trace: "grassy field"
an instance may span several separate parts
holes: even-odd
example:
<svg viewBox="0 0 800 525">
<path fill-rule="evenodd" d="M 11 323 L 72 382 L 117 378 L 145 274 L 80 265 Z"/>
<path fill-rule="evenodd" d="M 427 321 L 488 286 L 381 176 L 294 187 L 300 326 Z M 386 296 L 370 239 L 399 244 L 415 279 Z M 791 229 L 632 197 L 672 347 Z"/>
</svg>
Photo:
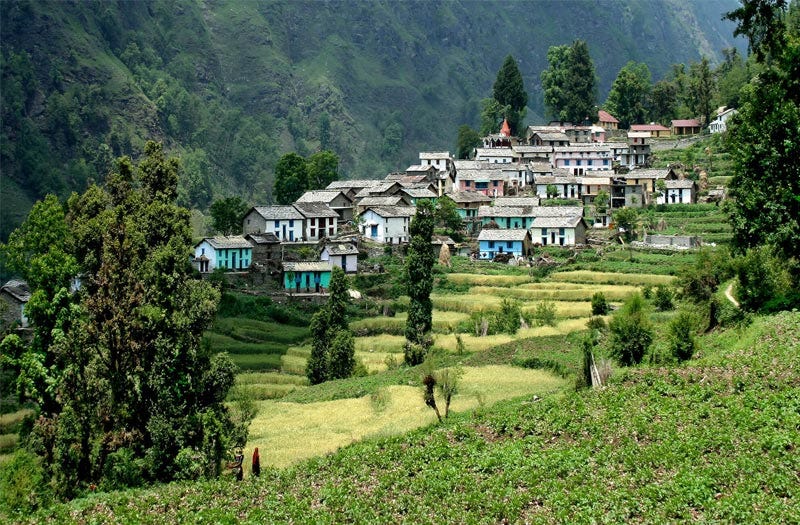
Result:
<svg viewBox="0 0 800 525">
<path fill-rule="evenodd" d="M 624 523 L 722 522 L 727 523 L 797 523 L 800 519 L 800 458 L 798 454 L 800 417 L 800 316 L 797 312 L 756 318 L 748 326 L 715 332 L 701 338 L 702 356 L 681 366 L 632 368 L 622 372 L 606 389 L 518 398 L 453 416 L 443 425 L 430 425 L 398 436 L 378 425 L 370 437 L 327 456 L 300 462 L 290 469 L 265 471 L 260 478 L 237 483 L 227 479 L 197 483 L 176 483 L 156 488 L 101 494 L 54 507 L 25 518 L 30 522 L 232 522 L 483 523 L 581 523 L 598 521 Z M 352 399 L 348 405 L 320 404 L 348 419 L 360 412 L 378 414 L 407 402 L 418 418 L 426 417 L 417 392 L 406 400 L 403 386 L 388 387 L 386 397 Z M 342 443 L 352 439 L 353 430 L 334 417 L 319 423 L 331 425 Z M 281 425 L 299 431 L 302 424 L 286 407 Z M 479 355 L 503 359 L 513 350 L 505 346 Z M 329 451 L 342 445 L 323 442 L 319 445 Z M 308 417 L 317 412 L 311 403 Z"/>
</svg>

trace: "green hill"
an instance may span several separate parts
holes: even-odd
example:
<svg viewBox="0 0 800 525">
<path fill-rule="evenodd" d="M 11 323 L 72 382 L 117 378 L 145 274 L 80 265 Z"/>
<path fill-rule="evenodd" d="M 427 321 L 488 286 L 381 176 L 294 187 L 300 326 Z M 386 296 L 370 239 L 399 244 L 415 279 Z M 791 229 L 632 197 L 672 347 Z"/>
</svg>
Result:
<svg viewBox="0 0 800 525">
<path fill-rule="evenodd" d="M 702 356 L 681 367 L 644 367 L 627 370 L 604 390 L 575 392 L 507 402 L 394 438 L 368 440 L 286 470 L 267 470 L 262 476 L 239 483 L 228 480 L 189 484 L 177 483 L 152 489 L 103 494 L 52 508 L 32 517 L 31 521 L 149 523 L 204 521 L 220 523 L 249 522 L 391 523 L 568 522 L 654 523 L 677 522 L 795 523 L 800 519 L 798 482 L 800 410 L 797 369 L 800 364 L 800 314 L 789 312 L 772 317 L 758 317 L 748 326 L 702 337 Z"/>
<path fill-rule="evenodd" d="M 621 66 L 630 60 L 647 62 L 656 80 L 674 63 L 696 60 L 703 54 L 717 58 L 721 49 L 733 46 L 731 24 L 720 20 L 720 14 L 737 6 L 734 0 L 636 2 L 628 0 L 606 1 L 478 2 L 312 1 L 272 2 L 173 0 L 122 2 L 91 1 L 69 2 L 15 0 L 0 3 L 2 58 L 0 161 L 3 173 L 0 239 L 5 239 L 36 199 L 51 191 L 63 196 L 105 176 L 116 155 L 138 156 L 146 139 L 160 139 L 183 158 L 182 203 L 204 208 L 215 195 L 239 194 L 253 201 L 269 202 L 274 164 L 281 154 L 293 150 L 303 154 L 319 149 L 321 121 L 330 119 L 330 140 L 325 143 L 341 156 L 344 177 L 376 177 L 411 164 L 420 150 L 453 150 L 458 124 L 477 124 L 479 101 L 489 95 L 496 71 L 509 52 L 518 59 L 529 95 L 529 121 L 544 119 L 539 75 L 545 67 L 548 46 L 586 39 L 597 70 L 602 101 Z"/>
</svg>

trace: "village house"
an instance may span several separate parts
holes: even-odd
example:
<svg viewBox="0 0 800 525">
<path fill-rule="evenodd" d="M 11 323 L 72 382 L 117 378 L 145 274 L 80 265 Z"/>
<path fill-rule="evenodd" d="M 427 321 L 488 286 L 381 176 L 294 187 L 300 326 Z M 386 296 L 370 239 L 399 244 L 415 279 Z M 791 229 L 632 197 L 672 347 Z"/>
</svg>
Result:
<svg viewBox="0 0 800 525">
<path fill-rule="evenodd" d="M 499 229 L 483 229 L 478 236 L 479 250 L 479 258 L 483 260 L 493 260 L 498 254 L 511 254 L 515 257 L 526 257 L 530 254 L 531 240 L 530 232 L 526 229 L 505 230 Z"/>
<path fill-rule="evenodd" d="M 202 273 L 212 272 L 216 269 L 224 269 L 230 271 L 244 271 L 250 267 L 252 260 L 252 244 L 243 236 L 238 235 L 234 236 L 218 236 L 205 238 L 195 245 L 193 262 L 196 269 Z"/>
<path fill-rule="evenodd" d="M 397 244 L 408 242 L 409 238 L 408 228 L 411 218 L 416 212 L 415 207 L 393 206 L 370 206 L 361 215 L 361 235 L 378 243 Z"/>
<path fill-rule="evenodd" d="M 339 215 L 325 204 L 321 203 L 305 202 L 307 203 L 295 203 L 294 206 L 302 215 L 304 219 L 303 240 L 307 242 L 320 240 L 325 237 L 332 237 L 336 235 L 338 230 L 338 223 Z"/>
<path fill-rule="evenodd" d="M 536 193 L 540 199 L 544 199 L 549 198 L 547 194 L 548 189 L 555 189 L 556 193 L 555 197 L 563 199 L 582 199 L 582 190 L 580 181 L 576 176 L 560 174 L 562 175 L 542 176 L 536 178 L 535 183 Z"/>
<path fill-rule="evenodd" d="M 657 197 L 656 204 L 691 204 L 696 203 L 697 198 L 696 193 L 697 187 L 695 182 L 690 179 L 685 179 L 681 180 L 666 180 L 664 194 Z"/>
<path fill-rule="evenodd" d="M 411 186 L 413 187 L 404 187 L 399 194 L 407 196 L 412 205 L 416 206 L 419 200 L 429 200 L 435 203 L 438 195 L 427 186 L 417 187 Z"/>
<path fill-rule="evenodd" d="M 648 124 L 634 124 L 630 126 L 630 131 L 637 132 L 648 132 L 651 138 L 665 137 L 669 137 L 671 134 L 671 130 L 667 127 L 660 124 L 654 123 Z"/>
<path fill-rule="evenodd" d="M 253 233 L 263 233 L 270 232 L 274 234 L 282 241 L 293 241 L 302 239 L 304 223 L 304 217 L 293 205 L 282 205 L 280 206 L 256 206 L 250 209 L 243 219 L 243 230 L 244 234 Z"/>
<path fill-rule="evenodd" d="M 403 188 L 403 185 L 397 180 L 386 180 L 380 181 L 377 184 L 363 188 L 357 193 L 353 200 L 356 205 L 360 205 L 361 199 L 365 197 L 386 196 L 391 196 L 399 194 Z M 401 178 L 406 176 L 405 174 L 401 174 Z"/>
<path fill-rule="evenodd" d="M 587 225 L 584 219 L 581 215 L 573 215 L 562 217 L 537 217 L 533 222 L 530 229 L 533 242 L 545 246 L 549 245 L 570 246 L 586 243 L 586 235 Z"/>
<path fill-rule="evenodd" d="M 623 152 L 621 156 L 621 164 L 631 169 L 635 167 L 649 166 L 650 152 L 651 147 L 649 143 L 650 136 L 650 132 L 644 131 L 630 131 L 627 133 L 628 139 L 628 148 L 627 152 Z"/>
<path fill-rule="evenodd" d="M 574 175 L 582 175 L 587 172 L 592 171 L 609 171 L 613 169 L 612 161 L 613 159 L 610 148 L 603 144 L 593 144 L 574 144 L 562 147 L 554 147 L 553 158 L 553 164 L 555 168 L 562 168 L 568 170 Z"/>
<path fill-rule="evenodd" d="M 738 112 L 735 108 L 727 109 L 722 107 L 717 110 L 717 116 L 709 123 L 709 133 L 724 133 L 727 129 L 727 121 Z"/>
<path fill-rule="evenodd" d="M 307 191 L 299 198 L 295 202 L 295 204 L 314 203 L 321 203 L 326 205 L 332 210 L 338 214 L 340 221 L 348 221 L 352 219 L 353 215 L 353 200 L 340 190 L 314 190 Z"/>
<path fill-rule="evenodd" d="M 265 269 L 269 271 L 274 270 L 279 270 L 282 257 L 281 243 L 277 236 L 270 231 L 265 233 L 255 233 L 247 234 L 243 237 L 252 245 L 252 259 L 251 266 Z"/>
<path fill-rule="evenodd" d="M 283 286 L 286 291 L 291 294 L 326 294 L 330 284 L 331 273 L 332 267 L 330 262 L 322 261 L 304 261 L 302 262 L 285 262 L 282 264 L 283 270 Z"/>
<path fill-rule="evenodd" d="M 544 162 L 550 165 L 553 150 L 552 146 L 542 146 L 520 145 L 512 146 L 512 150 L 514 154 L 513 162 Z"/>
<path fill-rule="evenodd" d="M 491 202 L 491 198 L 481 193 L 473 192 L 452 192 L 445 195 L 455 202 L 457 211 L 464 222 L 464 226 L 469 232 L 473 233 L 477 231 L 477 227 L 480 223 L 478 212 L 481 205 L 486 205 Z"/>
<path fill-rule="evenodd" d="M 599 176 L 594 175 L 590 176 L 579 177 L 576 179 L 580 188 L 581 199 L 583 200 L 584 205 L 592 204 L 597 196 L 601 191 L 605 191 L 610 199 L 611 191 L 611 178 L 607 176 Z"/>
<path fill-rule="evenodd" d="M 365 188 L 378 185 L 383 183 L 386 181 L 373 179 L 360 179 L 358 180 L 345 180 L 333 181 L 326 186 L 326 190 L 338 190 L 345 194 L 349 198 L 353 200 L 356 195 Z"/>
<path fill-rule="evenodd" d="M 535 206 L 539 206 L 540 202 L 539 197 L 531 196 L 511 196 L 509 197 L 499 197 L 495 199 L 492 204 L 498 207 L 512 207 Z"/>
<path fill-rule="evenodd" d="M 19 280 L 9 280 L 0 289 L 0 335 L 17 324 L 21 328 L 28 328 L 28 318 L 25 313 L 25 307 L 31 296 L 29 285 L 25 281 Z"/>
<path fill-rule="evenodd" d="M 356 208 L 356 216 L 360 215 L 365 210 L 370 207 L 401 206 L 412 206 L 411 199 L 405 192 L 397 195 L 384 197 L 376 196 L 370 196 L 360 199 Z"/>
<path fill-rule="evenodd" d="M 561 129 L 556 131 L 533 131 L 528 138 L 529 145 L 538 146 L 561 147 L 569 145 L 569 138 Z"/>
<path fill-rule="evenodd" d="M 526 163 L 513 162 L 502 166 L 501 169 L 504 178 L 508 184 L 509 188 L 514 188 L 518 190 L 525 188 L 533 178 Z"/>
<path fill-rule="evenodd" d="M 355 245 L 348 243 L 335 243 L 333 244 L 326 244 L 323 249 L 320 256 L 320 260 L 329 263 L 333 266 L 340 267 L 347 274 L 357 273 L 358 268 L 357 264 L 358 250 Z"/>
<path fill-rule="evenodd" d="M 682 120 L 671 120 L 671 131 L 672 135 L 682 136 L 687 135 L 692 135 L 700 133 L 701 129 L 701 123 L 696 119 L 686 119 Z"/>
<path fill-rule="evenodd" d="M 487 162 L 493 164 L 500 164 L 509 163 L 513 161 L 515 157 L 514 151 L 509 147 L 507 148 L 476 148 L 474 158 L 477 161 Z"/>
<path fill-rule="evenodd" d="M 463 170 L 458 170 L 456 178 L 458 191 L 470 191 L 479 192 L 491 197 L 503 196 L 505 193 L 505 178 L 501 169 L 497 168 L 493 169 Z"/>
<path fill-rule="evenodd" d="M 449 152 L 419 152 L 420 165 L 431 165 L 435 167 L 438 172 L 450 172 L 454 170 L 454 160 Z"/>
<path fill-rule="evenodd" d="M 596 124 L 601 127 L 607 130 L 619 130 L 619 121 L 609 113 L 603 110 L 599 110 Z"/>
<path fill-rule="evenodd" d="M 484 228 L 493 223 L 500 229 L 527 229 L 535 217 L 534 211 L 532 206 L 513 207 L 501 206 L 480 206 L 478 214 Z"/>
</svg>

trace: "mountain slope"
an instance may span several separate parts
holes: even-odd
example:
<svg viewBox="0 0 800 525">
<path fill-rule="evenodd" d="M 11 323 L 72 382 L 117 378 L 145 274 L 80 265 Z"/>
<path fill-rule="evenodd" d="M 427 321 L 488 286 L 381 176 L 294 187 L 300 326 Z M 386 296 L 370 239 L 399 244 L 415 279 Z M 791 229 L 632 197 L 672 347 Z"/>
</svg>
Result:
<svg viewBox="0 0 800 525">
<path fill-rule="evenodd" d="M 229 0 L 154 0 L 135 2 L 37 2 L 23 0 L 1 3 L 3 137 L 0 146 L 3 176 L 0 238 L 5 238 L 33 200 L 50 191 L 64 195 L 104 176 L 116 155 L 138 155 L 146 139 L 162 140 L 184 159 L 183 202 L 205 208 L 212 195 L 237 193 L 260 203 L 270 199 L 272 168 L 280 154 L 294 150 L 304 155 L 319 148 L 319 122 L 323 113 L 331 117 L 332 147 L 341 157 L 345 177 L 376 177 L 412 163 L 421 149 L 452 149 L 458 124 L 477 124 L 480 99 L 489 96 L 496 71 L 508 53 L 518 59 L 529 96 L 529 122 L 544 119 L 539 75 L 546 66 L 547 47 L 582 38 L 588 42 L 600 82 L 601 102 L 621 66 L 630 60 L 647 62 L 656 80 L 674 63 L 696 60 L 704 53 L 716 58 L 720 50 L 733 45 L 731 24 L 720 22 L 720 14 L 737 6 L 735 0 L 637 2 L 633 1 L 446 2 L 344 1 L 245 2 Z M 23 192 L 27 199 L 11 197 Z"/>
</svg>

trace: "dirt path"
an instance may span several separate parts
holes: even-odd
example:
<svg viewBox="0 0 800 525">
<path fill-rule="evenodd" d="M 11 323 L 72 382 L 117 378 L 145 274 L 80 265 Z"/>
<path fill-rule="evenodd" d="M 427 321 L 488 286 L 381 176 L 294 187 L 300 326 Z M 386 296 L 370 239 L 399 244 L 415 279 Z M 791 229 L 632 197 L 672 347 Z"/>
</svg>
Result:
<svg viewBox="0 0 800 525">
<path fill-rule="evenodd" d="M 724 293 L 726 298 L 734 305 L 739 309 L 740 305 L 738 301 L 732 295 L 733 284 L 731 281 L 727 287 Z"/>
</svg>

